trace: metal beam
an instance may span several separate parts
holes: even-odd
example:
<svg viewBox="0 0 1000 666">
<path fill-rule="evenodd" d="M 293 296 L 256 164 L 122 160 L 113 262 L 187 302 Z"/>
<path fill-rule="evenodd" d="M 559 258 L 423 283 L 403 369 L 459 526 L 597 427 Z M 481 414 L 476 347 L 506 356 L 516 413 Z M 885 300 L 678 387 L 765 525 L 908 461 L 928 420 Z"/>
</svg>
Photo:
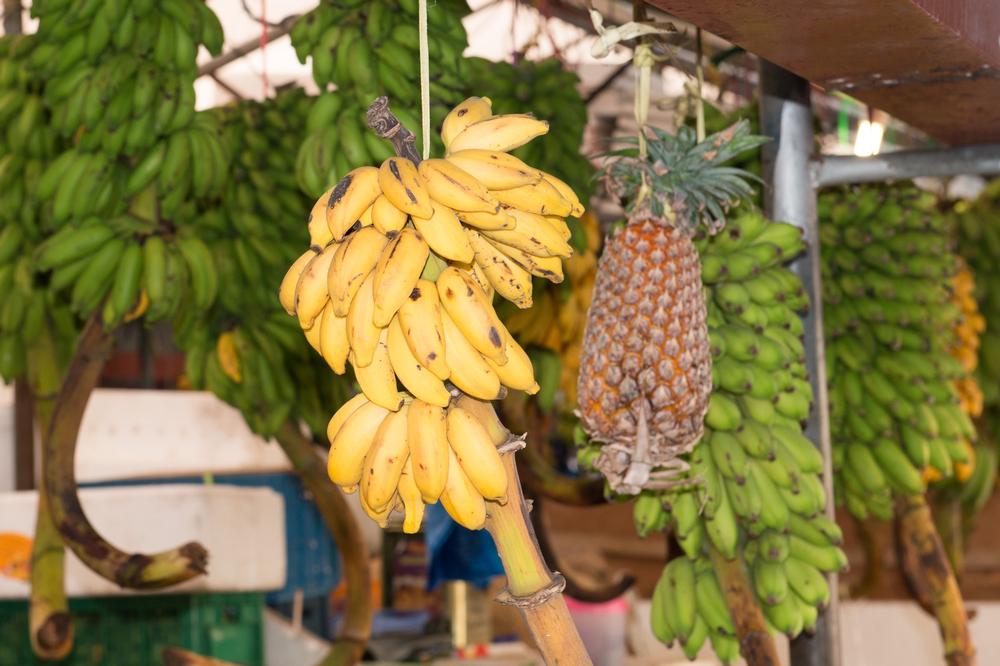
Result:
<svg viewBox="0 0 1000 666">
<path fill-rule="evenodd" d="M 804 321 L 807 367 L 814 395 L 814 406 L 805 433 L 818 446 L 824 461 L 823 481 L 827 496 L 826 512 L 832 519 L 834 512 L 831 443 L 829 424 L 819 251 L 820 247 L 816 207 L 816 194 L 810 178 L 810 163 L 814 143 L 810 87 L 808 81 L 762 59 L 760 69 L 762 131 L 774 140 L 763 148 L 764 175 L 766 184 L 765 207 L 770 218 L 794 224 L 804 230 L 808 251 L 793 263 L 792 268 L 800 276 L 809 295 L 811 307 Z M 814 636 L 803 635 L 791 641 L 790 652 L 792 666 L 840 666 L 839 607 L 837 576 L 833 573 L 829 578 L 831 597 L 830 605 L 820 612 Z"/>
<path fill-rule="evenodd" d="M 1000 174 L 1000 144 L 986 144 L 946 149 L 928 149 L 900 151 L 868 157 L 840 156 L 821 156 L 812 163 L 812 185 L 818 188 L 837 184 L 902 180 L 920 177 L 942 177 L 960 175 L 975 175 Z"/>
<path fill-rule="evenodd" d="M 198 68 L 198 77 L 210 74 L 224 66 L 260 48 L 262 41 L 258 36 L 246 41 L 227 52 L 205 63 Z M 271 42 L 289 33 L 298 19 L 298 15 L 293 15 L 285 18 L 267 32 L 266 41 Z"/>
</svg>

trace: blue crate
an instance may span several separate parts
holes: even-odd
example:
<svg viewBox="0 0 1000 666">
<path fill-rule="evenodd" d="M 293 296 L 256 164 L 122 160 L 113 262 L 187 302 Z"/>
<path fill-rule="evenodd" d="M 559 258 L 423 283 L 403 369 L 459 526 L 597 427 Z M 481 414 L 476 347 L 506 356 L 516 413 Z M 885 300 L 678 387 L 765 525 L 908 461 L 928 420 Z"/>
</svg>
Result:
<svg viewBox="0 0 1000 666">
<path fill-rule="evenodd" d="M 285 587 L 280 590 L 269 592 L 266 598 L 268 604 L 280 604 L 292 601 L 296 590 L 300 589 L 306 597 L 324 596 L 336 587 L 340 579 L 340 559 L 336 546 L 323 521 L 318 509 L 312 501 L 297 475 L 293 473 L 267 473 L 268 474 L 220 475 L 211 477 L 213 483 L 249 487 L 267 487 L 282 495 L 285 509 L 287 577 Z M 204 483 L 204 477 L 174 477 L 165 479 L 147 480 L 124 480 L 80 485 L 96 487 L 190 483 Z"/>
</svg>

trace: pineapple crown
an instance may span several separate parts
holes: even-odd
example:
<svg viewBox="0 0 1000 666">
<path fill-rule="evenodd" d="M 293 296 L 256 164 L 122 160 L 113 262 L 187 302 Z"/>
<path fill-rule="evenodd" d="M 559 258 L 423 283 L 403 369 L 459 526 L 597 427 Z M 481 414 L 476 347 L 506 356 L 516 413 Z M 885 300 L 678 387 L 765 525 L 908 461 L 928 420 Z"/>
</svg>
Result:
<svg viewBox="0 0 1000 666">
<path fill-rule="evenodd" d="M 638 147 L 630 147 L 605 153 L 616 158 L 605 167 L 601 175 L 607 191 L 621 201 L 630 219 L 662 219 L 692 235 L 703 223 L 711 234 L 724 228 L 727 211 L 754 193 L 749 181 L 760 179 L 743 169 L 723 165 L 744 152 L 755 149 L 767 141 L 767 137 L 751 134 L 749 121 L 742 120 L 698 143 L 695 130 L 682 125 L 675 136 L 655 127 L 646 128 L 646 159 L 639 158 Z M 638 145 L 638 137 L 622 137 L 622 143 Z"/>
</svg>

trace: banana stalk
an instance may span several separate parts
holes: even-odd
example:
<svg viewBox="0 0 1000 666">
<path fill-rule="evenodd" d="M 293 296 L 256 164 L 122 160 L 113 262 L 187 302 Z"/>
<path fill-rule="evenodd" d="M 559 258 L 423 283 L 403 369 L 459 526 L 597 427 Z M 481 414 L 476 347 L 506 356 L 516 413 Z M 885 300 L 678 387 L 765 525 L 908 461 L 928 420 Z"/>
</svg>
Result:
<svg viewBox="0 0 1000 666">
<path fill-rule="evenodd" d="M 76 443 L 88 399 L 97 382 L 114 342 L 113 332 L 102 325 L 99 307 L 84 328 L 56 399 L 50 423 L 43 441 L 43 492 L 55 525 L 64 541 L 81 561 L 100 576 L 123 587 L 138 589 L 153 589 L 167 587 L 205 573 L 208 553 L 200 543 L 192 542 L 171 550 L 151 555 L 125 553 L 104 539 L 89 522 L 79 501 L 75 477 L 74 462 Z"/>
<path fill-rule="evenodd" d="M 41 659 L 56 660 L 65 658 L 73 648 L 73 625 L 64 586 L 64 570 L 65 548 L 59 533 L 56 529 L 43 491 L 39 492 L 36 523 L 31 559 L 30 640 L 34 654 Z M 47 438 L 55 394 L 60 384 L 60 377 L 54 345 L 48 330 L 44 329 L 30 354 L 28 370 L 35 420 L 43 437 Z M 42 455 L 42 466 L 45 464 L 45 447 L 43 438 Z"/>
<path fill-rule="evenodd" d="M 919 580 L 938 622 L 944 644 L 946 663 L 950 666 L 973 666 L 977 663 L 974 646 L 968 628 L 968 619 L 959 588 L 940 538 L 936 530 L 929 507 L 923 495 L 913 495 L 902 499 L 897 514 L 899 522 L 898 533 L 902 557 L 901 568 L 915 573 L 915 579 Z"/>
<path fill-rule="evenodd" d="M 233 662 L 225 661 L 217 658 L 207 657 L 176 647 L 171 646 L 163 649 L 161 653 L 162 662 L 164 666 L 239 666 Z"/>
<path fill-rule="evenodd" d="M 739 557 L 730 560 L 725 558 L 708 540 L 708 547 L 714 570 L 720 584 L 736 630 L 736 635 L 740 644 L 740 652 L 749 666 L 776 666 L 780 663 L 774 642 L 767 628 L 766 623 L 749 580 L 742 561 Z"/>
<path fill-rule="evenodd" d="M 358 663 L 371 634 L 370 571 L 360 531 L 341 492 L 328 478 L 324 461 L 317 455 L 311 442 L 305 438 L 295 424 L 288 422 L 276 434 L 276 438 L 314 500 L 327 527 L 336 542 L 342 561 L 347 588 L 347 604 L 337 637 L 328 653 L 317 666 L 342 666 Z"/>
</svg>

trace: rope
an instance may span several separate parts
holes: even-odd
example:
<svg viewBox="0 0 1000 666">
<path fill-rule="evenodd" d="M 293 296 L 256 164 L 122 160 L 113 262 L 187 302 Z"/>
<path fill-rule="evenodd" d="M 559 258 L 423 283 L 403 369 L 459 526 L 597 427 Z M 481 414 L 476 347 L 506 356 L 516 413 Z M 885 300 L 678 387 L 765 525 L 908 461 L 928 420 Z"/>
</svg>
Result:
<svg viewBox="0 0 1000 666">
<path fill-rule="evenodd" d="M 418 18 L 420 74 L 422 149 L 422 156 L 425 160 L 430 158 L 430 108 L 428 34 L 427 21 L 427 0 L 419 0 Z"/>
<path fill-rule="evenodd" d="M 653 53 L 651 44 L 641 43 L 635 47 L 633 59 L 633 63 L 636 68 L 636 75 L 637 79 L 634 106 L 634 113 L 638 128 L 638 138 L 639 160 L 646 160 L 647 150 L 645 129 L 647 124 L 650 106 L 651 88 L 651 71 L 656 59 Z"/>
<path fill-rule="evenodd" d="M 703 59 L 702 32 L 701 28 L 696 28 L 696 80 L 697 84 L 695 105 L 696 117 L 696 136 L 699 143 L 703 141 L 706 135 L 704 109 L 703 92 L 704 76 Z"/>
<path fill-rule="evenodd" d="M 259 18 L 261 27 L 260 47 L 262 66 L 261 79 L 262 77 L 262 97 L 266 99 L 269 95 L 269 84 L 267 70 L 267 61 L 266 52 L 268 41 L 268 23 L 266 17 L 266 0 L 261 0 L 261 13 Z"/>
</svg>

